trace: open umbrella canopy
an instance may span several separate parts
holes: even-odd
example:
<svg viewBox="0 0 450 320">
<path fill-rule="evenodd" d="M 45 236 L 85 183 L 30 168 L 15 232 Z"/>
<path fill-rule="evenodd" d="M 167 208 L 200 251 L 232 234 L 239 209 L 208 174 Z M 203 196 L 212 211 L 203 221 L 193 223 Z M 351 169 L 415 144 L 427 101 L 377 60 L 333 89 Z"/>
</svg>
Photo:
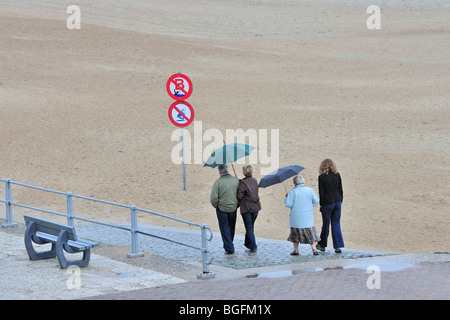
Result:
<svg viewBox="0 0 450 320">
<path fill-rule="evenodd" d="M 275 184 L 280 183 L 291 177 L 292 177 L 297 174 L 305 168 L 297 165 L 288 165 L 290 166 L 283 167 L 276 170 L 270 173 L 261 179 L 261 180 L 258 186 L 264 188 Z"/>
<path fill-rule="evenodd" d="M 214 168 L 223 164 L 232 163 L 243 157 L 248 155 L 256 148 L 247 144 L 235 143 L 230 144 L 226 144 L 215 150 L 207 160 L 204 166 L 208 166 Z"/>
</svg>

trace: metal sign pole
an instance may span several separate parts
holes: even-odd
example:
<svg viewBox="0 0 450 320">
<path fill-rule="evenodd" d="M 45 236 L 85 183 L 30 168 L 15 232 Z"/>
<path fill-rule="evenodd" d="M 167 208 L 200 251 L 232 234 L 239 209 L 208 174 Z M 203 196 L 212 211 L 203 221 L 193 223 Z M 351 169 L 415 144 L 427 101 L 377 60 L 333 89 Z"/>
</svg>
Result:
<svg viewBox="0 0 450 320">
<path fill-rule="evenodd" d="M 186 176 L 185 159 L 185 154 L 184 137 L 184 129 L 185 128 L 181 127 L 181 131 L 182 149 L 182 159 L 183 177 L 183 190 L 186 190 Z"/>
</svg>

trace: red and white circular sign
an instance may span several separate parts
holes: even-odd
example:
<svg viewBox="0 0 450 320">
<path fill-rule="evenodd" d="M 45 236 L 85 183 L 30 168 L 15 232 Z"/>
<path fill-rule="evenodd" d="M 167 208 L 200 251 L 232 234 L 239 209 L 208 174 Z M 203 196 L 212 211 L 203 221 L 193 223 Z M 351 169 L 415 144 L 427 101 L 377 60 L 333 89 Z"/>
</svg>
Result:
<svg viewBox="0 0 450 320">
<path fill-rule="evenodd" d="M 166 89 L 170 97 L 176 100 L 184 100 L 188 98 L 192 94 L 193 88 L 191 80 L 185 75 L 180 73 L 178 73 L 171 76 L 168 80 L 166 84 Z"/>
<path fill-rule="evenodd" d="M 181 127 L 186 127 L 190 124 L 191 124 L 194 118 L 194 110 L 193 108 L 188 102 L 184 101 L 176 101 L 169 107 L 168 114 L 169 118 L 172 123 L 176 126 Z"/>
</svg>

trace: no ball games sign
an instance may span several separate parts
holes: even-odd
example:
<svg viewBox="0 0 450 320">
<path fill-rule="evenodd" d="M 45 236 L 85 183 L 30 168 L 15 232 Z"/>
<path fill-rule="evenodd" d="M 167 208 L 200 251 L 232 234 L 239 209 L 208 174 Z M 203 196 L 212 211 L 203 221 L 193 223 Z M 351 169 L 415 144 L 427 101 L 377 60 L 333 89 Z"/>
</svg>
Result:
<svg viewBox="0 0 450 320">
<path fill-rule="evenodd" d="M 192 94 L 193 88 L 191 80 L 184 74 L 179 73 L 171 76 L 168 80 L 166 85 L 166 89 L 170 97 L 176 100 L 186 100 Z"/>
</svg>

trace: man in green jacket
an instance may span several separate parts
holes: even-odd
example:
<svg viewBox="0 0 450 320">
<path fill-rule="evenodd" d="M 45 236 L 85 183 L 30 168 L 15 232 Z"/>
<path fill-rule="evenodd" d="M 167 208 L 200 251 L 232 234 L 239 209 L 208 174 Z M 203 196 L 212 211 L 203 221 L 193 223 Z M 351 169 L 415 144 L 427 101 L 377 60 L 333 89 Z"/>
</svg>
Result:
<svg viewBox="0 0 450 320">
<path fill-rule="evenodd" d="M 223 244 L 226 254 L 234 254 L 234 246 L 233 242 L 234 238 L 236 219 L 236 214 L 238 202 L 237 197 L 237 191 L 239 184 L 239 180 L 229 174 L 228 166 L 225 164 L 218 167 L 220 178 L 215 181 L 212 187 L 210 198 L 210 201 L 213 207 L 216 208 L 216 212 L 217 216 Z"/>
</svg>

